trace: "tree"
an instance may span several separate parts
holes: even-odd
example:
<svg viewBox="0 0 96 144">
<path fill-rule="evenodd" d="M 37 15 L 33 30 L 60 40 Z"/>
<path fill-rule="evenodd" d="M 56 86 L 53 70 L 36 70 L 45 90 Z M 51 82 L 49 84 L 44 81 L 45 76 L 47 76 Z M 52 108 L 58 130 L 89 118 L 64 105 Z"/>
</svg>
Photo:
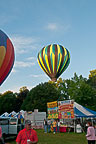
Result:
<svg viewBox="0 0 96 144">
<path fill-rule="evenodd" d="M 55 83 L 55 85 L 60 93 L 61 94 L 59 98 L 59 100 L 63 100 L 66 99 L 64 100 L 70 99 L 74 99 L 74 101 L 93 110 L 96 110 L 96 103 L 95 105 L 96 101 L 96 90 L 94 89 L 93 88 L 93 87 L 88 84 L 87 79 L 82 77 L 82 75 L 78 76 L 75 72 L 74 74 L 74 77 L 70 79 L 62 80 L 60 77 L 57 81 L 57 83 Z"/>
<path fill-rule="evenodd" d="M 91 71 L 90 70 L 89 78 L 96 77 L 96 69 Z"/>
<path fill-rule="evenodd" d="M 23 102 L 29 92 L 29 91 L 25 85 L 24 87 L 20 88 L 19 92 L 17 96 L 18 99 Z"/>
<path fill-rule="evenodd" d="M 95 90 L 96 88 L 96 69 L 91 71 L 90 70 L 89 78 L 87 82 L 89 83 L 87 84 L 90 84 Z"/>
<path fill-rule="evenodd" d="M 24 87 L 20 88 L 19 93 L 15 93 L 17 98 L 17 111 L 20 111 L 21 106 L 23 102 L 27 96 L 29 92 L 29 91 L 25 85 Z"/>
<path fill-rule="evenodd" d="M 37 109 L 42 112 L 43 111 L 45 111 L 46 113 L 47 109 L 47 102 L 50 102 L 58 100 L 59 95 L 60 97 L 60 93 L 58 93 L 58 91 L 54 86 L 54 84 L 46 83 L 42 83 L 38 85 L 29 92 L 28 95 L 24 101 L 21 107 L 21 109 L 29 111 L 31 110 L 34 111 L 32 110 Z"/>
<path fill-rule="evenodd" d="M 96 110 L 95 108 L 96 106 L 95 101 L 96 103 L 96 90 L 94 90 L 89 84 L 88 86 L 87 79 L 82 77 L 82 75 L 78 77 L 76 73 L 75 73 L 73 78 L 70 80 L 66 80 L 68 89 L 68 94 L 70 95 L 71 99 L 75 99 L 73 100 L 80 104 L 87 107 L 92 109 L 95 110 Z"/>
<path fill-rule="evenodd" d="M 2 95 L 2 93 L 0 93 L 0 98 Z"/>
<path fill-rule="evenodd" d="M 0 114 L 1 114 L 7 111 L 9 113 L 14 110 L 15 112 L 16 110 L 16 106 L 17 108 L 16 101 L 16 96 L 12 93 L 14 92 L 8 91 L 3 94 L 2 95 L 0 98 Z"/>
<path fill-rule="evenodd" d="M 58 100 L 62 100 L 67 99 L 65 100 L 69 99 L 68 91 L 67 86 L 66 80 L 62 80 L 62 78 L 59 78 L 56 83 L 56 87 L 57 87 L 60 94 L 61 94 Z"/>
</svg>

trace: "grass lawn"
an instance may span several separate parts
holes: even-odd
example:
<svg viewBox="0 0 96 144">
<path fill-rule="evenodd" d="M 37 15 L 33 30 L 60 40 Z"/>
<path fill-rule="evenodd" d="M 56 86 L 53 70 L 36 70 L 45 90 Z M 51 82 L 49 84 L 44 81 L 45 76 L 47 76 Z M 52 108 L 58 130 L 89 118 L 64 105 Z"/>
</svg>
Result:
<svg viewBox="0 0 96 144">
<path fill-rule="evenodd" d="M 87 139 L 86 141 L 85 133 L 78 134 L 76 133 L 71 132 L 69 133 L 55 133 L 57 134 L 49 133 L 44 133 L 43 130 L 36 130 L 38 135 L 38 140 L 39 138 L 38 144 L 87 144 Z M 11 141 L 7 143 L 13 144 L 17 144 L 16 143 L 15 141 Z"/>
</svg>

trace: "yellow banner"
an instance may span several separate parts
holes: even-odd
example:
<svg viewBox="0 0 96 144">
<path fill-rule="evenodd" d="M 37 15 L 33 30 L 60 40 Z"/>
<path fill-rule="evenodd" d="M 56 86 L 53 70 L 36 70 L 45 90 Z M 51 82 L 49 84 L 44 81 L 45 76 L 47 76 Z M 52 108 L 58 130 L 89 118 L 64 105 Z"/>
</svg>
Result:
<svg viewBox="0 0 96 144">
<path fill-rule="evenodd" d="M 50 108 L 57 107 L 57 101 L 53 101 L 55 102 L 49 102 L 47 103 L 47 107 Z"/>
</svg>

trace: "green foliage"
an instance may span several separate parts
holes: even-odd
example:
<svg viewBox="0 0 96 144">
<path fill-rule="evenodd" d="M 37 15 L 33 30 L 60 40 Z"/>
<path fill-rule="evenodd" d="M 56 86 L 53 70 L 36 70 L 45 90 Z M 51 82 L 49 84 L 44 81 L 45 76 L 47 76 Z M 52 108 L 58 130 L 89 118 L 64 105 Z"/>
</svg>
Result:
<svg viewBox="0 0 96 144">
<path fill-rule="evenodd" d="M 60 95 L 58 91 L 54 86 L 54 84 L 46 83 L 42 84 L 44 83 L 42 83 L 38 85 L 30 91 L 28 95 L 24 101 L 21 107 L 21 109 L 28 110 L 26 111 L 31 110 L 33 111 L 35 109 L 39 109 L 39 111 L 47 111 L 47 102 L 51 102 L 57 100 Z"/>
<path fill-rule="evenodd" d="M 96 110 L 96 103 L 95 105 L 96 101 L 96 90 L 94 90 L 91 86 L 87 84 L 87 80 L 81 76 L 78 77 L 76 74 L 75 72 L 73 79 L 72 77 L 72 80 L 66 80 L 68 89 L 68 94 L 70 95 L 71 99 L 75 99 L 73 100 L 80 104 L 87 107 L 92 109 L 95 110 Z"/>
<path fill-rule="evenodd" d="M 15 110 L 20 111 L 21 106 L 24 100 L 27 96 L 29 92 L 30 91 L 26 88 L 28 87 L 22 87 L 21 89 L 20 87 L 19 93 L 15 94 L 18 96 L 16 96 L 17 98 L 17 109 Z"/>
<path fill-rule="evenodd" d="M 16 110 L 16 96 L 12 93 L 14 92 L 8 91 L 6 93 L 2 94 L 2 96 L 0 98 L 0 114 L 5 113 L 3 112 L 8 112 L 9 113 L 13 111 L 14 110 Z"/>
<path fill-rule="evenodd" d="M 90 70 L 89 78 L 96 77 L 96 69 L 91 71 Z"/>
<path fill-rule="evenodd" d="M 96 110 L 96 92 L 95 88 L 94 90 L 92 86 L 88 84 L 88 80 L 87 79 L 82 77 L 82 75 L 78 76 L 76 75 L 78 74 L 74 73 L 74 77 L 70 79 L 64 80 L 63 81 L 60 77 L 58 80 L 55 86 L 56 86 L 58 90 L 61 94 L 58 100 L 64 100 L 64 99 L 66 100 L 70 98 L 71 99 L 75 99 L 73 100 L 80 104 L 93 110 Z"/>
<path fill-rule="evenodd" d="M 25 89 L 21 89 L 23 90 L 19 92 L 21 93 L 16 93 L 12 94 L 14 93 L 10 91 L 6 91 L 4 94 L 0 95 L 0 114 L 5 113 L 3 112 L 8 112 L 9 113 L 13 111 L 13 110 L 17 112 L 20 111 L 20 108 L 29 91 L 27 88 L 23 88 Z"/>
<path fill-rule="evenodd" d="M 50 83 L 52 82 L 41 84 L 37 86 L 30 91 L 23 104 L 21 108 L 25 110 L 30 110 L 39 109 L 39 111 L 46 111 L 47 102 L 49 102 L 57 100 L 72 99 L 78 103 L 93 110 L 96 110 L 96 91 L 93 87 L 88 84 L 87 79 L 82 77 L 82 75 L 78 76 L 76 75 L 78 74 L 74 73 L 74 77 L 72 79 L 62 80 L 61 78 L 56 82 L 58 83 Z"/>
<path fill-rule="evenodd" d="M 19 92 L 20 91 L 17 95 L 17 98 L 21 101 L 23 102 L 29 92 L 30 91 L 26 88 L 28 87 L 24 87 L 20 88 Z"/>
<path fill-rule="evenodd" d="M 91 71 L 90 70 L 89 78 L 87 82 L 90 86 L 92 86 L 96 91 L 96 69 Z"/>
<path fill-rule="evenodd" d="M 65 100 L 69 99 L 69 97 L 68 93 L 66 80 L 62 80 L 62 78 L 60 78 L 57 80 L 56 87 L 57 87 L 60 94 L 60 96 L 58 100 L 60 101 L 61 100 L 67 99 Z"/>
</svg>

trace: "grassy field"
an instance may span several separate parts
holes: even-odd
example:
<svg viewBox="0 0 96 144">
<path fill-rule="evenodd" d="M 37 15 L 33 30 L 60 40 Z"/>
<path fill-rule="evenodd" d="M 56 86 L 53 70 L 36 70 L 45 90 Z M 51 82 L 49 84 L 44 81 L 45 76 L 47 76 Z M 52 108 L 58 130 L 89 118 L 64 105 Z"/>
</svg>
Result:
<svg viewBox="0 0 96 144">
<path fill-rule="evenodd" d="M 44 133 L 43 130 L 36 130 L 38 135 L 38 140 L 39 138 L 38 144 L 87 144 L 87 139 L 86 141 L 85 133 L 78 134 L 76 133 L 71 132 L 69 133 L 55 133 L 57 134 L 49 133 Z M 14 141 L 9 141 L 8 143 L 12 144 L 16 144 L 16 142 Z"/>
</svg>

